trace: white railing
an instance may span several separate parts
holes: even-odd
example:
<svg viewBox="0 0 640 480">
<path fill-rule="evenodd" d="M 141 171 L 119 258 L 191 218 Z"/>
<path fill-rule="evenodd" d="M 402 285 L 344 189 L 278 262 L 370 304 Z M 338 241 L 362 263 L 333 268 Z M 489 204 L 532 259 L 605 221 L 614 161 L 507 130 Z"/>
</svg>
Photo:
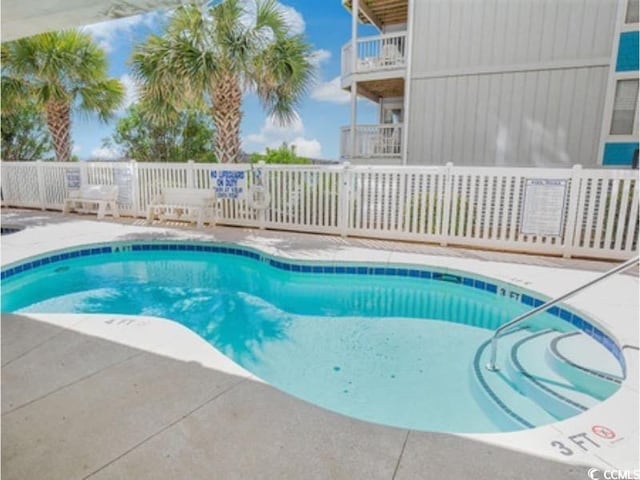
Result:
<svg viewBox="0 0 640 480">
<path fill-rule="evenodd" d="M 356 72 L 360 73 L 401 68 L 404 68 L 406 64 L 406 32 L 400 32 L 368 37 L 358 38 L 356 44 L 357 45 Z M 342 75 L 346 76 L 352 73 L 353 68 L 352 61 L 352 44 L 348 43 L 342 47 Z"/>
<path fill-rule="evenodd" d="M 639 184 L 636 171 L 601 169 L 555 169 L 440 166 L 436 167 L 310 166 L 267 165 L 261 166 L 182 163 L 160 164 L 128 162 L 106 163 L 2 162 L 1 169 L 3 205 L 8 206 L 61 210 L 69 190 L 70 172 L 75 172 L 75 180 L 87 184 L 119 184 L 119 203 L 121 214 L 143 217 L 152 198 L 168 187 L 216 189 L 216 179 L 231 171 L 244 171 L 244 193 L 259 179 L 272 196 L 269 207 L 264 212 L 251 208 L 243 196 L 220 199 L 218 222 L 221 224 L 415 241 L 547 254 L 617 259 L 631 258 L 638 249 Z M 562 181 L 566 186 L 559 235 L 536 235 L 521 232 L 527 179 Z"/>
<path fill-rule="evenodd" d="M 357 125 L 355 133 L 355 151 L 352 150 L 351 142 L 352 140 L 350 127 L 341 127 L 341 157 L 345 159 L 354 158 L 400 158 L 402 155 L 402 140 L 403 124 L 380 124 L 378 125 Z"/>
</svg>

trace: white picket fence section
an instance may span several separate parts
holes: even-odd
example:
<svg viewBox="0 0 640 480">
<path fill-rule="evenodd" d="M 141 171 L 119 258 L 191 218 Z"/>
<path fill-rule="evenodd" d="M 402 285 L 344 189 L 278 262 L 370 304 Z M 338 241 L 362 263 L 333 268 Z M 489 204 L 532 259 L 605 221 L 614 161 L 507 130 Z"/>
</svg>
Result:
<svg viewBox="0 0 640 480">
<path fill-rule="evenodd" d="M 74 163 L 30 162 L 1 162 L 2 204 L 8 206 L 61 210 L 64 198 L 68 195 L 68 169 L 79 171 L 82 184 L 118 184 L 120 214 L 145 217 L 147 205 L 165 188 L 176 187 L 207 189 L 217 188 L 211 172 L 245 171 L 245 192 L 261 177 L 261 182 L 269 191 L 271 198 L 270 206 L 262 212 L 251 208 L 244 197 L 219 199 L 219 224 L 435 243 L 556 255 L 619 259 L 631 257 L 638 249 L 639 219 L 639 187 L 637 171 L 602 169 L 555 169 L 439 166 L 435 167 L 361 166 L 342 165 L 316 166 L 262 165 L 258 166 L 185 163 L 89 162 Z M 561 231 L 559 236 L 522 234 L 521 226 L 526 179 L 566 180 L 568 185 Z"/>
</svg>

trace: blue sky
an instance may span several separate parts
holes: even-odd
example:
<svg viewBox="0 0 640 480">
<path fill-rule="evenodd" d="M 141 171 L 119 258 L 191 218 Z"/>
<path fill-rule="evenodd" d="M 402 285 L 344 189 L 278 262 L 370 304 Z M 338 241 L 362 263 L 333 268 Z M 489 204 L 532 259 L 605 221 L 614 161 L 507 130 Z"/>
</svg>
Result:
<svg viewBox="0 0 640 480">
<path fill-rule="evenodd" d="M 286 127 L 276 125 L 267 118 L 254 95 L 246 94 L 243 104 L 244 115 L 241 130 L 244 150 L 248 152 L 263 151 L 265 147 L 278 145 L 284 141 L 296 145 L 300 155 L 337 160 L 339 153 L 339 138 L 340 126 L 349 124 L 350 118 L 349 96 L 339 88 L 341 46 L 350 40 L 351 20 L 350 13 L 342 7 L 340 0 L 286 0 L 281 2 L 284 11 L 294 30 L 302 32 L 313 47 L 318 65 L 317 79 L 298 109 L 299 120 Z M 110 63 L 110 75 L 121 79 L 127 88 L 127 106 L 136 100 L 136 94 L 128 63 L 134 46 L 143 41 L 150 33 L 159 31 L 165 18 L 162 12 L 153 12 L 148 14 L 83 27 L 107 51 Z M 81 159 L 94 158 L 112 159 L 116 153 L 102 147 L 103 140 L 112 133 L 115 120 L 105 124 L 87 116 L 75 116 L 73 122 L 74 151 Z M 358 123 L 376 123 L 376 111 L 372 102 L 360 101 L 358 108 Z"/>
</svg>

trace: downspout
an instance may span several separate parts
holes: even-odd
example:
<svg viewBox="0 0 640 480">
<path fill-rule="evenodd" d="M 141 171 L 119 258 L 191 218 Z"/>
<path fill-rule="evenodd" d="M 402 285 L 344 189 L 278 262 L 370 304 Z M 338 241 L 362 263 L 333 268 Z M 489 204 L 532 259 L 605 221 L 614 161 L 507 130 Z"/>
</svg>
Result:
<svg viewBox="0 0 640 480">
<path fill-rule="evenodd" d="M 357 106 L 357 83 L 355 79 L 356 75 L 357 59 L 357 36 L 359 9 L 359 0 L 353 0 L 352 5 L 352 24 L 351 47 L 351 120 L 350 131 L 351 159 L 352 162 L 355 157 L 356 151 L 356 128 Z"/>
<path fill-rule="evenodd" d="M 402 147 L 402 165 L 408 165 L 408 146 L 409 132 L 408 123 L 410 112 L 411 75 L 412 67 L 412 58 L 413 30 L 415 18 L 414 12 L 415 10 L 415 0 L 408 0 L 408 8 L 407 31 L 405 58 L 406 65 L 405 78 L 404 106 L 403 109 L 403 124 Z"/>
</svg>

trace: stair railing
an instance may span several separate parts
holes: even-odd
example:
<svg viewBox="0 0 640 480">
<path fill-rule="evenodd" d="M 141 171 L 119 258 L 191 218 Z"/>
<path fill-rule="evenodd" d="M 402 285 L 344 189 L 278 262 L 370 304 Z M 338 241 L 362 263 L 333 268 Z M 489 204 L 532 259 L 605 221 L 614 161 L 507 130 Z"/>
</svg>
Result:
<svg viewBox="0 0 640 480">
<path fill-rule="evenodd" d="M 490 371 L 498 371 L 499 368 L 496 363 L 498 340 L 502 333 L 518 324 L 528 318 L 553 306 L 558 303 L 573 296 L 589 287 L 594 285 L 615 274 L 623 271 L 635 265 L 640 263 L 640 255 L 630 259 L 592 280 L 580 286 L 579 287 L 549 301 L 515 318 L 496 329 L 491 340 L 491 354 L 490 359 L 486 367 Z"/>
</svg>

